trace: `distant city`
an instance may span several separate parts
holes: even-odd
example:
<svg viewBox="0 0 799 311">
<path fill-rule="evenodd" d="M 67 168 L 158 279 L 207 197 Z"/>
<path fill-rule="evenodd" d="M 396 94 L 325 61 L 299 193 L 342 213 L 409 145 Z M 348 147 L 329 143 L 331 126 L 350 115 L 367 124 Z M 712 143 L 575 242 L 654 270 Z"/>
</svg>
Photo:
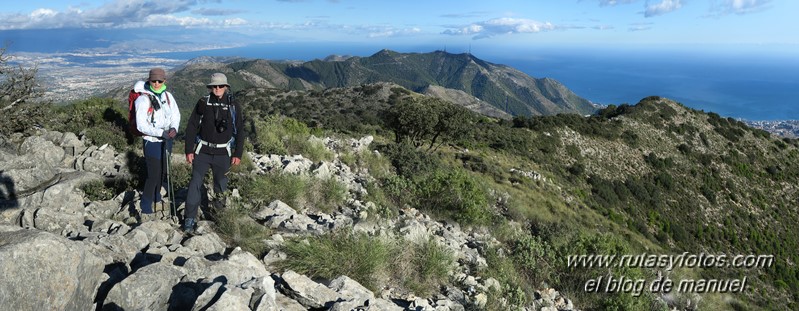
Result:
<svg viewBox="0 0 799 311">
<path fill-rule="evenodd" d="M 741 120 L 746 123 L 751 127 L 761 129 L 781 137 L 792 138 L 799 138 L 799 120 L 788 120 L 766 121 L 753 121 Z"/>
</svg>

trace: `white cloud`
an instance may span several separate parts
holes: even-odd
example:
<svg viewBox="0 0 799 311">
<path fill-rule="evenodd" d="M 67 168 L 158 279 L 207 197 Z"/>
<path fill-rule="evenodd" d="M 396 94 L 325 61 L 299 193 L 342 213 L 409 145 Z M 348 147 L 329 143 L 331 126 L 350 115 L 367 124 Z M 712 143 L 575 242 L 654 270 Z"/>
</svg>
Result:
<svg viewBox="0 0 799 311">
<path fill-rule="evenodd" d="M 602 25 L 596 25 L 591 27 L 592 29 L 599 30 L 611 30 L 615 28 L 613 25 L 610 25 L 604 24 Z"/>
<path fill-rule="evenodd" d="M 599 0 L 600 7 L 601 6 L 614 6 L 618 4 L 626 4 L 631 3 L 636 1 L 638 0 Z"/>
<path fill-rule="evenodd" d="M 740 14 L 745 14 L 759 12 L 770 8 L 771 0 L 722 0 L 720 4 L 714 3 L 711 12 L 715 15 Z"/>
<path fill-rule="evenodd" d="M 628 29 L 628 30 L 632 32 L 633 31 L 644 31 L 652 29 L 653 23 L 632 23 Z"/>
<path fill-rule="evenodd" d="M 452 27 L 441 33 L 452 35 L 474 35 L 474 39 L 486 38 L 502 34 L 535 33 L 545 31 L 555 30 L 556 26 L 548 22 L 540 22 L 528 19 L 507 18 L 497 18 L 486 21 L 474 23 L 466 26 L 456 27 Z"/>
<path fill-rule="evenodd" d="M 647 4 L 646 8 L 644 13 L 645 17 L 651 17 L 665 14 L 676 10 L 681 8 L 682 6 L 681 0 L 663 0 L 659 3 L 655 4 Z"/>
<path fill-rule="evenodd" d="M 38 9 L 33 11 L 30 15 L 31 18 L 34 19 L 47 18 L 51 18 L 59 14 L 55 11 L 50 9 L 46 9 L 42 8 L 44 9 Z"/>
<path fill-rule="evenodd" d="M 637 26 L 632 26 L 627 29 L 632 32 L 637 31 L 644 31 L 648 30 L 652 28 L 651 26 L 646 26 L 641 25 Z"/>
<path fill-rule="evenodd" d="M 367 33 L 367 37 L 371 38 L 390 37 L 399 37 L 413 35 L 421 33 L 423 31 L 419 28 L 415 27 L 412 28 L 396 29 L 392 27 L 387 27 L 384 29 L 373 29 Z"/>
<path fill-rule="evenodd" d="M 212 27 L 248 24 L 244 19 L 231 19 L 221 20 L 174 15 L 189 11 L 200 4 L 213 1 L 184 0 L 162 1 L 138 0 L 117 0 L 105 4 L 96 9 L 80 10 L 71 8 L 61 12 L 45 8 L 37 9 L 28 14 L 15 14 L 0 16 L 0 30 L 19 29 L 47 29 L 72 27 L 77 28 L 95 28 L 100 27 L 123 28 L 129 28 L 153 26 L 179 26 L 192 27 L 207 26 Z M 221 14 L 230 14 L 231 11 L 220 10 Z M 211 15 L 208 11 L 201 10 L 202 14 Z"/>
<path fill-rule="evenodd" d="M 209 8 L 201 8 L 190 11 L 194 14 L 208 16 L 222 16 L 239 14 L 245 12 L 244 10 L 223 9 Z"/>
</svg>

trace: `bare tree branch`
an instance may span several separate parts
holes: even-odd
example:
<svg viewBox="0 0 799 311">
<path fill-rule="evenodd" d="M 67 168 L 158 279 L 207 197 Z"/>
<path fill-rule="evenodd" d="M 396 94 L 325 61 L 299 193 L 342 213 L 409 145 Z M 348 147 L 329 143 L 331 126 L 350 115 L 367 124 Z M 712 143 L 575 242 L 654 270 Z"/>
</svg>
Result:
<svg viewBox="0 0 799 311">
<path fill-rule="evenodd" d="M 19 64 L 16 69 L 7 65 L 13 57 L 6 53 L 7 49 L 4 47 L 0 49 L 0 106 L 4 110 L 11 109 L 14 105 L 25 102 L 39 96 L 39 86 L 36 79 L 36 75 L 38 71 L 38 67 L 26 68 Z"/>
</svg>

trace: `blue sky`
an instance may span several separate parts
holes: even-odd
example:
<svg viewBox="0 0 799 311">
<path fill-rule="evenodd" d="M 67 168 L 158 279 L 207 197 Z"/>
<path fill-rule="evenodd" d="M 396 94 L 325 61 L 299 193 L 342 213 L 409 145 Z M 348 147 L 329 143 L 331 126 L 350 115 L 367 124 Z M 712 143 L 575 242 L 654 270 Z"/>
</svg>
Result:
<svg viewBox="0 0 799 311">
<path fill-rule="evenodd" d="M 0 42 L 4 33 L 15 30 L 17 34 L 42 29 L 82 29 L 88 32 L 106 28 L 128 32 L 140 31 L 139 36 L 157 38 L 165 42 L 212 42 L 219 45 L 239 45 L 259 43 L 300 42 L 346 42 L 376 44 L 387 42 L 395 44 L 438 44 L 451 47 L 480 46 L 517 47 L 572 45 L 639 47 L 670 45 L 693 48 L 697 46 L 726 47 L 747 47 L 795 53 L 799 48 L 799 20 L 794 16 L 799 10 L 799 0 L 487 0 L 427 0 L 379 1 L 349 0 L 285 0 L 239 1 L 232 0 L 158 1 L 136 0 L 100 1 L 86 0 L 52 1 L 26 0 L 0 6 Z M 33 35 L 23 40 L 35 40 Z"/>
</svg>

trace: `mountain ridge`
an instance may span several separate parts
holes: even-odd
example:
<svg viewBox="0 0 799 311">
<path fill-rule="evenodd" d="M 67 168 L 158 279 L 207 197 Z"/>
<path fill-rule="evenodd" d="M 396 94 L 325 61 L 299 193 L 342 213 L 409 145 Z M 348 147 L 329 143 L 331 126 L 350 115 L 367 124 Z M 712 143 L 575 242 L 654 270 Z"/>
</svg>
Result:
<svg viewBox="0 0 799 311">
<path fill-rule="evenodd" d="M 591 102 L 578 96 L 556 80 L 549 78 L 536 79 L 511 67 L 490 63 L 467 53 L 453 54 L 442 51 L 423 53 L 401 53 L 385 49 L 367 57 L 331 57 L 303 62 L 280 62 L 261 59 L 237 60 L 221 63 L 190 61 L 188 65 L 176 70 L 171 83 L 187 87 L 187 99 L 191 101 L 196 97 L 188 94 L 204 94 L 203 84 L 196 82 L 206 80 L 212 70 L 224 72 L 235 88 L 265 87 L 295 90 L 320 90 L 333 87 L 343 87 L 382 82 L 395 83 L 412 91 L 421 93 L 430 86 L 438 86 L 464 92 L 510 115 L 547 115 L 561 113 L 591 114 L 597 109 Z"/>
</svg>

